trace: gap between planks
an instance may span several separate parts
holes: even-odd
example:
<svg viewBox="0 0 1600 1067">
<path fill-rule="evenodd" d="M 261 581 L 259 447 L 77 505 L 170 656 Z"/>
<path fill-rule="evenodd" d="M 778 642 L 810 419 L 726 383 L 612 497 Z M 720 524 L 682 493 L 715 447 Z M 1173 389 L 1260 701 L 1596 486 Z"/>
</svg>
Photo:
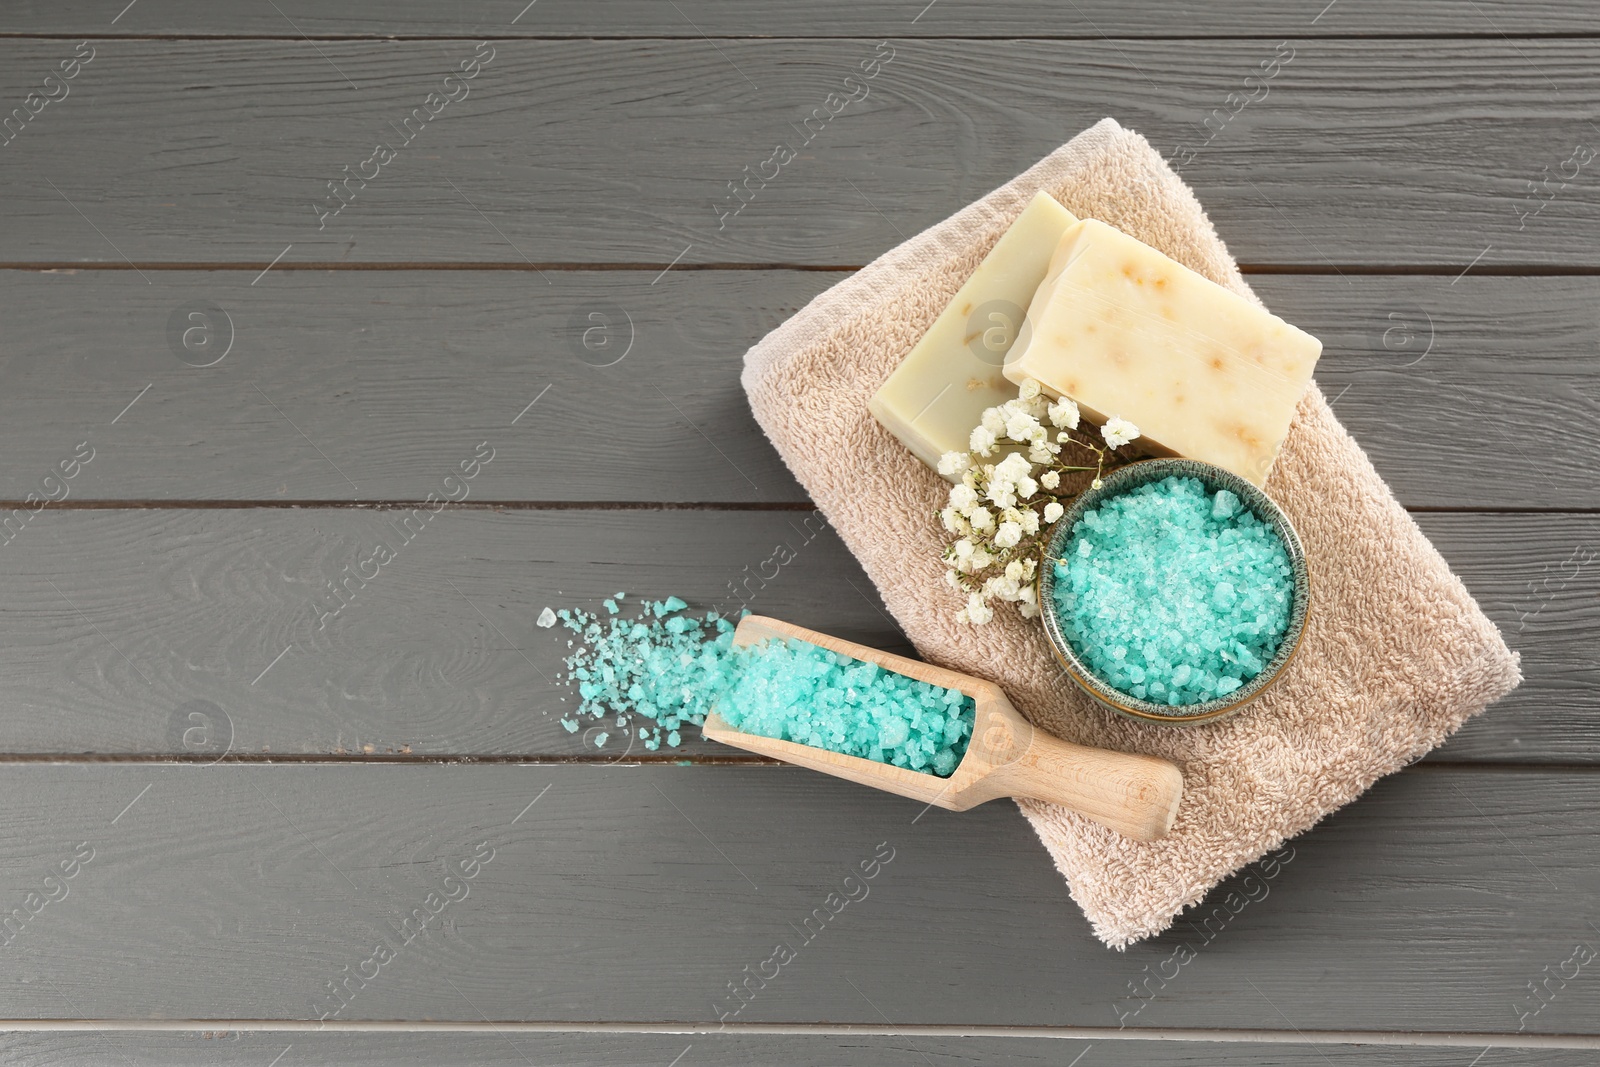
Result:
<svg viewBox="0 0 1600 1067">
<path fill-rule="evenodd" d="M 127 1031 L 219 1031 L 309 1033 L 502 1033 L 819 1036 L 849 1036 L 955 1038 L 1014 1038 L 1109 1041 L 1169 1041 L 1244 1044 L 1368 1045 L 1434 1047 L 1600 1050 L 1600 1035 L 1499 1032 L 1429 1032 L 1164 1028 L 1132 1028 L 924 1025 L 709 1023 L 633 1021 L 620 1022 L 492 1021 L 473 1022 L 381 1020 L 343 1021 L 220 1019 L 171 1020 L 119 1019 L 0 1019 L 0 1032 Z"/>
<path fill-rule="evenodd" d="M 860 41 L 884 39 L 920 42 L 957 41 L 1015 42 L 1022 41 L 1105 42 L 1115 41 L 1194 42 L 1280 41 L 1284 33 L 1171 34 L 1137 33 L 1115 35 L 1046 33 L 1032 34 L 886 34 L 759 33 L 607 34 L 577 31 L 565 33 L 408 34 L 352 33 L 323 33 L 315 35 L 242 33 L 102 33 L 90 35 L 95 40 L 141 41 L 342 42 L 390 43 L 448 41 L 559 42 L 596 41 L 641 42 L 750 41 Z M 1396 32 L 1299 34 L 1302 38 L 1320 41 L 1476 41 L 1600 40 L 1600 31 L 1537 31 L 1508 34 L 1493 30 L 1477 32 Z M 42 32 L 0 31 L 0 39 L 80 41 L 85 35 Z"/>
<path fill-rule="evenodd" d="M 424 500 L 359 501 L 336 499 L 229 499 L 105 498 L 65 500 L 50 506 L 55 511 L 148 510 L 344 510 L 407 511 L 432 506 Z M 818 509 L 812 501 L 712 501 L 550 500 L 482 500 L 446 503 L 444 510 L 496 512 L 509 511 L 697 511 L 720 512 L 814 512 Z M 1502 507 L 1471 505 L 1415 505 L 1405 507 L 1412 514 L 1576 515 L 1600 515 L 1600 507 Z M 0 499 L 0 512 L 33 506 L 28 501 Z"/>
<path fill-rule="evenodd" d="M 664 262 L 494 261 L 409 261 L 375 262 L 313 261 L 283 263 L 264 261 L 165 261 L 136 263 L 129 261 L 0 261 L 0 271 L 47 273 L 168 271 L 173 272 L 260 272 L 270 267 L 277 271 L 423 272 L 430 271 L 554 273 L 659 272 L 732 271 L 847 273 L 863 270 L 865 264 L 836 264 L 718 261 L 699 263 Z M 1577 277 L 1600 276 L 1600 265 L 1504 264 L 1478 266 L 1474 263 L 1429 264 L 1319 263 L 1237 263 L 1244 275 L 1385 276 L 1457 277 L 1469 270 L 1478 277 Z"/>
<path fill-rule="evenodd" d="M 208 510 L 301 509 L 400 511 L 432 507 L 434 502 L 423 500 L 356 501 L 337 499 L 262 500 L 137 498 L 121 499 L 83 499 L 74 501 L 70 498 L 52 506 L 53 510 Z M 621 511 L 664 511 L 815 512 L 817 507 L 809 501 L 727 501 L 693 502 L 612 500 L 607 501 L 557 500 L 480 500 L 468 502 L 447 502 L 441 510 L 494 511 L 518 510 L 539 511 L 598 510 Z M 32 501 L 0 501 L 0 511 L 32 508 Z"/>
<path fill-rule="evenodd" d="M 183 765 L 310 766 L 314 765 L 435 767 L 440 766 L 583 766 L 633 768 L 670 766 L 714 767 L 718 766 L 798 768 L 781 760 L 745 753 L 724 755 L 707 753 L 644 754 L 623 758 L 587 753 L 565 755 L 498 753 L 479 754 L 375 753 L 274 753 L 270 752 L 230 753 L 223 755 L 151 752 L 113 753 L 60 752 L 52 753 L 0 753 L 0 767 L 24 765 L 82 766 L 87 765 L 125 766 L 138 765 L 173 766 Z M 1458 761 L 1444 754 L 1397 769 L 1394 774 L 1452 773 L 1469 769 L 1474 774 L 1572 774 L 1600 772 L 1600 762 L 1498 762 L 1470 759 Z"/>
</svg>

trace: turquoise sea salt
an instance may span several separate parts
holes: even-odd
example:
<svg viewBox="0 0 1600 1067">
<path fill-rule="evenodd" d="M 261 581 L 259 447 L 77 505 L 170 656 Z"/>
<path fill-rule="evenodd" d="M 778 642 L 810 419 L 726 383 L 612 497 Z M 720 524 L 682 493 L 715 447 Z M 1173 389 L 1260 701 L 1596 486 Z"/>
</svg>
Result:
<svg viewBox="0 0 1600 1067">
<path fill-rule="evenodd" d="M 671 748 L 679 744 L 681 724 L 702 722 L 712 698 L 727 686 L 733 663 L 733 622 L 711 611 L 700 617 L 686 612 L 687 603 L 676 597 L 642 604 L 638 617 L 620 617 L 617 595 L 604 601 L 605 618 L 579 610 L 562 609 L 554 614 L 560 623 L 578 635 L 579 645 L 566 659 L 566 680 L 577 689 L 581 701 L 575 712 L 560 721 L 568 733 L 577 733 L 583 720 L 621 720 L 606 723 L 620 729 L 635 722 L 635 739 L 654 752 L 665 739 Z M 610 735 L 604 732 L 593 736 L 597 747 L 604 746 Z"/>
<path fill-rule="evenodd" d="M 1256 677 L 1273 658 L 1288 626 L 1295 582 L 1289 556 L 1276 531 L 1227 490 L 1210 490 L 1197 478 L 1172 476 L 1112 497 L 1082 515 L 1054 569 L 1054 607 L 1064 635 L 1088 667 L 1105 683 L 1136 698 L 1170 706 L 1190 705 L 1225 696 Z"/>
<path fill-rule="evenodd" d="M 794 742 L 941 776 L 950 776 L 964 754 L 973 729 L 976 703 L 960 691 L 936 686 L 794 639 L 783 642 L 772 641 L 753 648 L 719 705 L 719 712 L 731 726 L 747 733 Z"/>
<path fill-rule="evenodd" d="M 577 689 L 581 704 L 560 725 L 574 735 L 585 721 L 609 727 L 590 738 L 598 749 L 611 741 L 611 728 L 650 751 L 679 745 L 684 723 L 699 725 L 714 702 L 734 728 L 943 776 L 951 774 L 967 748 L 975 715 L 974 701 L 957 691 L 933 686 L 797 640 L 735 648 L 733 621 L 711 612 L 696 616 L 679 597 L 641 604 L 638 616 L 627 618 L 611 611 L 623 595 L 605 601 L 606 617 L 567 608 L 554 613 L 559 622 L 578 636 L 579 646 L 566 658 L 566 680 Z"/>
</svg>

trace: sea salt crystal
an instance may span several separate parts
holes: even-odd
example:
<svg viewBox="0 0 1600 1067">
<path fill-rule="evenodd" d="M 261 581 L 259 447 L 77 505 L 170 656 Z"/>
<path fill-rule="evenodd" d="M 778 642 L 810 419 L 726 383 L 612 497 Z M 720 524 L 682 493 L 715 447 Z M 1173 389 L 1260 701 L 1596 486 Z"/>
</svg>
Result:
<svg viewBox="0 0 1600 1067">
<path fill-rule="evenodd" d="M 557 621 L 557 617 L 554 611 L 550 607 L 546 606 L 539 615 L 535 624 L 542 628 L 549 628 L 554 626 Z"/>
<path fill-rule="evenodd" d="M 1195 704 L 1234 692 L 1266 668 L 1286 632 L 1293 599 L 1293 571 L 1279 535 L 1228 490 L 1211 491 L 1196 477 L 1168 477 L 1105 500 L 1077 522 L 1063 559 L 1054 563 L 1054 608 L 1068 641 L 1097 676 L 1120 692 L 1172 706 Z"/>
<path fill-rule="evenodd" d="M 680 745 L 683 723 L 700 724 L 713 703 L 735 728 L 943 776 L 954 772 L 971 737 L 976 704 L 958 690 L 937 687 L 794 639 L 740 647 L 733 646 L 734 623 L 712 612 L 696 617 L 681 598 L 642 603 L 637 618 L 608 617 L 602 620 L 583 611 L 565 609 L 554 614 L 583 641 L 566 659 L 568 684 L 575 684 L 582 699 L 572 718 L 560 720 L 564 729 L 576 734 L 580 722 L 612 718 L 629 742 L 641 741 L 647 750 Z M 601 748 L 611 735 L 603 730 L 593 738 Z M 608 612 L 622 595 L 606 602 Z"/>
<path fill-rule="evenodd" d="M 762 736 L 791 741 L 940 776 L 952 774 L 970 741 L 975 713 L 975 701 L 956 690 L 939 687 L 792 639 L 783 642 L 771 641 L 747 649 L 730 686 L 718 704 L 719 712 L 735 728 Z"/>
</svg>

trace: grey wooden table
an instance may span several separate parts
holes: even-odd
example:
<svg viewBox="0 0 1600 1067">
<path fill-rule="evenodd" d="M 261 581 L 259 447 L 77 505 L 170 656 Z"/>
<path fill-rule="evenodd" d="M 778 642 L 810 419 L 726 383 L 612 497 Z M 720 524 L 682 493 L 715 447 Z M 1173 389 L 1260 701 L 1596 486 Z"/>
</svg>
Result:
<svg viewBox="0 0 1600 1067">
<path fill-rule="evenodd" d="M 1600 13 L 1583 2 L 1291 0 L 1220 4 L 942 0 L 395 3 L 25 0 L 0 12 L 0 673 L 0 1047 L 5 1063 L 957 1064 L 1589 1065 L 1600 1058 L 1600 650 L 1600 125 Z M 619 760 L 559 728 L 561 640 L 533 624 L 544 605 L 590 604 L 619 589 L 716 605 L 783 543 L 797 558 L 754 592 L 752 609 L 903 651 L 867 580 L 757 430 L 735 380 L 742 351 L 815 294 L 1109 113 L 1175 159 L 1268 304 L 1326 341 L 1319 378 L 1338 413 L 1524 658 L 1525 686 L 1446 745 L 1298 840 L 1264 896 L 1209 931 L 1192 920 L 1121 955 L 1098 945 L 1024 821 L 1009 804 L 919 819 L 910 803 L 689 740 L 681 750 Z M 718 1006 L 883 841 L 895 859 L 723 1029 Z M 891 53 L 864 99 L 802 127 L 861 59 Z M 809 143 L 737 212 L 730 187 L 805 129 Z M 374 575 L 360 562 L 404 527 L 404 548 Z M 1291 55 L 1269 82 L 1246 79 L 1273 55 Z M 329 586 L 365 571 L 336 614 Z"/>
</svg>

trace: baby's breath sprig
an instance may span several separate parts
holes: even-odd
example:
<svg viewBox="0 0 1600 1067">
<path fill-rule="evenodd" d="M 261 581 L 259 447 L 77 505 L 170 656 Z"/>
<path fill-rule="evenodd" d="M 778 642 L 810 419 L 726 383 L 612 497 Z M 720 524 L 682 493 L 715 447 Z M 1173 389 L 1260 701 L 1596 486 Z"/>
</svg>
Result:
<svg viewBox="0 0 1600 1067">
<path fill-rule="evenodd" d="M 1039 613 L 1034 580 L 1050 529 L 1064 514 L 1066 504 L 1078 491 L 1062 489 L 1062 474 L 1093 471 L 1092 487 L 1098 488 L 1111 453 L 1138 438 L 1139 430 L 1129 421 L 1113 416 L 1100 428 L 1101 444 L 1079 429 L 1080 415 L 1076 402 L 1064 397 L 1051 402 L 1034 379 L 1025 379 L 1017 398 L 986 410 L 970 437 L 970 452 L 945 452 L 937 468 L 943 476 L 961 479 L 950 491 L 948 505 L 938 513 L 944 528 L 953 538 L 943 551 L 948 584 L 967 595 L 967 605 L 958 612 L 957 621 L 983 625 L 992 619 L 991 599 L 1018 603 L 1020 614 L 1031 619 Z M 1069 444 L 1095 454 L 1094 466 L 1065 464 L 1059 458 Z M 996 462 L 979 462 L 1013 446 L 1021 446 Z"/>
</svg>

